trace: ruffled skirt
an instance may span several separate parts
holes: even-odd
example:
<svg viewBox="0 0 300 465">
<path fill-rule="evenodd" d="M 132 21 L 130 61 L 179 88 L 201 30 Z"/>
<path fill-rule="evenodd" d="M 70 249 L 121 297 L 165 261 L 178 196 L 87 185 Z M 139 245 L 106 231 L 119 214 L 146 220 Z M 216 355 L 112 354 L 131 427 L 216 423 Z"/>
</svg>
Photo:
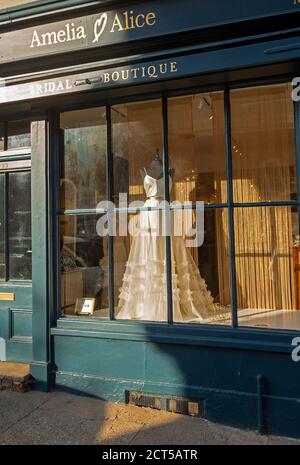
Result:
<svg viewBox="0 0 300 465">
<path fill-rule="evenodd" d="M 140 226 L 139 233 L 134 236 L 124 274 L 122 286 L 120 290 L 118 306 L 116 314 L 117 319 L 130 319 L 149 321 L 167 321 L 167 295 L 166 272 L 166 238 L 158 233 L 158 224 L 159 212 L 152 211 L 150 212 L 141 212 L 139 216 Z M 172 283 L 173 317 L 176 322 L 202 321 L 217 316 L 218 310 L 204 280 L 201 276 L 191 254 L 185 245 L 183 237 L 175 237 L 171 235 Z"/>
</svg>

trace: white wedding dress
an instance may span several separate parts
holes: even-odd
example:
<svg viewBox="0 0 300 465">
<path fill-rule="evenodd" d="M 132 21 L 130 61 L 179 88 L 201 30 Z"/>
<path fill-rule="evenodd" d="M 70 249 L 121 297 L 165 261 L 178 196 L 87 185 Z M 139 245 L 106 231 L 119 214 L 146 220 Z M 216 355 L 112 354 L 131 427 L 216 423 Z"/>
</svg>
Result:
<svg viewBox="0 0 300 465">
<path fill-rule="evenodd" d="M 160 232 L 163 215 L 162 211 L 155 211 L 142 211 L 137 215 L 138 227 L 137 233 L 132 239 L 132 243 L 120 291 L 116 318 L 119 319 L 167 322 L 166 253 L 166 237 Z M 183 238 L 171 236 L 172 276 L 173 316 L 175 322 L 203 321 L 209 319 L 218 313 L 217 308 L 203 278 L 202 278 L 189 250 L 187 249 Z M 157 180 L 146 174 L 144 181 L 144 188 L 148 199 L 145 203 L 144 207 L 158 207 L 164 196 L 164 178 Z M 170 185 L 172 181 L 170 176 Z"/>
</svg>

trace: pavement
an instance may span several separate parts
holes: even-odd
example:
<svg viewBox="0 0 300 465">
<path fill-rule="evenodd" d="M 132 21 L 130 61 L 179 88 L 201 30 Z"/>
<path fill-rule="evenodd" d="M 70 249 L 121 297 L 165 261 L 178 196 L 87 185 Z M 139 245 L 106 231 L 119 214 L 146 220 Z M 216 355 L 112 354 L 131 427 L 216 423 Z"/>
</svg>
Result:
<svg viewBox="0 0 300 465">
<path fill-rule="evenodd" d="M 272 436 L 261 436 L 251 431 L 244 431 L 216 424 L 197 418 L 127 405 L 108 403 L 95 398 L 85 397 L 59 391 L 48 393 L 33 391 L 25 393 L 19 393 L 7 391 L 0 391 L 0 445 L 17 445 L 22 444 L 39 445 L 43 444 L 76 445 L 104 444 L 109 445 L 258 445 L 300 445 L 300 441 Z"/>
</svg>

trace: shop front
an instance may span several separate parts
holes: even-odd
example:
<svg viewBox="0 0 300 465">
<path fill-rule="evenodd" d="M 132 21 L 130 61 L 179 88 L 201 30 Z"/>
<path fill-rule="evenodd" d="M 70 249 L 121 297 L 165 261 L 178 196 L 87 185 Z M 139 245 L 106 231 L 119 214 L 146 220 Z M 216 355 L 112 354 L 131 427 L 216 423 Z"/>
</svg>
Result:
<svg viewBox="0 0 300 465">
<path fill-rule="evenodd" d="M 299 365 L 295 358 L 300 328 L 300 241 L 299 237 L 300 148 L 300 29 L 300 3 L 290 0 L 239 2 L 181 0 L 158 2 L 81 2 L 74 0 L 46 2 L 36 0 L 0 13 L 0 359 L 29 362 L 37 387 L 44 389 L 65 389 L 118 402 L 129 402 L 200 415 L 210 420 L 285 435 L 300 436 L 300 408 Z"/>
</svg>

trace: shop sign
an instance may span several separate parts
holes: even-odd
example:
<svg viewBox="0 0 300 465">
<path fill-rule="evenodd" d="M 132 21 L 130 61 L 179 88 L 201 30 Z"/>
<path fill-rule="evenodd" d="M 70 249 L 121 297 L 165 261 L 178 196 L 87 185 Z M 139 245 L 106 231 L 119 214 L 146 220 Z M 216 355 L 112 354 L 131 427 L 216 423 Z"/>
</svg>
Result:
<svg viewBox="0 0 300 465">
<path fill-rule="evenodd" d="M 133 10 L 125 11 L 119 14 L 117 13 L 110 15 L 106 12 L 99 15 L 98 18 L 92 21 L 92 29 L 91 31 L 83 24 L 76 26 L 74 21 L 64 23 L 61 29 L 52 31 L 39 33 L 38 28 L 33 31 L 30 47 L 32 49 L 42 47 L 55 45 L 60 43 L 73 42 L 83 39 L 87 39 L 91 32 L 90 43 L 95 44 L 101 40 L 102 35 L 106 33 L 115 34 L 122 32 L 149 27 L 155 26 L 157 19 L 155 12 L 148 12 L 135 14 Z"/>
<path fill-rule="evenodd" d="M 161 60 L 155 60 L 138 64 L 127 65 L 77 74 L 72 74 L 61 77 L 56 77 L 15 85 L 6 85 L 5 80 L 0 81 L 0 103 L 20 102 L 38 98 L 82 92 L 108 89 L 116 87 L 147 83 L 186 77 L 224 71 L 236 68 L 237 64 L 240 68 L 277 63 L 281 61 L 300 59 L 300 42 L 295 42 L 294 38 L 286 38 L 265 43 L 258 43 L 235 47 L 233 54 L 231 48 L 211 51 L 204 51 Z"/>
<path fill-rule="evenodd" d="M 163 61 L 153 61 L 155 62 L 127 66 L 69 76 L 61 78 L 56 78 L 39 81 L 13 86 L 1 87 L 1 80 L 0 83 L 0 103 L 16 101 L 21 101 L 34 98 L 56 95 L 95 89 L 109 87 L 153 81 L 175 77 L 177 74 L 181 74 L 177 60 L 165 60 Z"/>
</svg>

